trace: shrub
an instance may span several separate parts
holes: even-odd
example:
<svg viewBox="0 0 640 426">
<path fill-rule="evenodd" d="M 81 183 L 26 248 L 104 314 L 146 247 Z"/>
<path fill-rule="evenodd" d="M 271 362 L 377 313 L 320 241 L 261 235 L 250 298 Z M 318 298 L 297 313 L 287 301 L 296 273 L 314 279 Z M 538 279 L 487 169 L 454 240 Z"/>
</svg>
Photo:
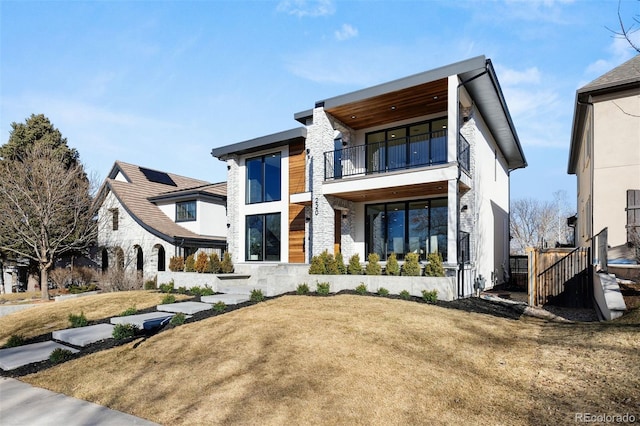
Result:
<svg viewBox="0 0 640 426">
<path fill-rule="evenodd" d="M 70 350 L 61 348 L 55 348 L 51 353 L 49 357 L 49 361 L 54 364 L 58 364 L 66 361 L 70 359 L 73 355 L 73 354 Z"/>
<path fill-rule="evenodd" d="M 213 305 L 212 308 L 216 313 L 221 313 L 225 311 L 226 309 L 226 305 L 224 302 L 220 301 L 219 301 Z"/>
<path fill-rule="evenodd" d="M 160 284 L 159 288 L 162 293 L 172 293 L 174 290 L 174 283 L 172 279 L 169 283 L 164 283 Z"/>
<path fill-rule="evenodd" d="M 184 271 L 184 260 L 182 256 L 173 256 L 172 258 L 171 256 L 169 263 L 169 267 L 170 271 L 175 272 L 180 272 Z"/>
<path fill-rule="evenodd" d="M 209 261 L 207 265 L 207 269 L 206 272 L 216 274 L 220 272 L 221 268 L 221 264 L 220 259 L 217 253 L 212 253 L 209 258 Z"/>
<path fill-rule="evenodd" d="M 202 290 L 201 295 L 204 296 L 210 296 L 214 294 L 214 293 L 213 289 L 206 284 L 205 285 L 204 289 L 203 287 Z"/>
<path fill-rule="evenodd" d="M 368 263 L 367 263 L 365 271 L 366 275 L 381 275 L 381 267 L 379 263 L 380 258 L 378 254 L 374 253 L 370 253 L 368 259 Z"/>
<path fill-rule="evenodd" d="M 144 289 L 147 290 L 155 290 L 156 288 L 156 281 L 154 280 L 146 280 L 144 284 Z"/>
<path fill-rule="evenodd" d="M 379 295 L 383 296 L 387 296 L 389 295 L 389 291 L 385 288 L 384 287 L 380 287 L 377 292 Z"/>
<path fill-rule="evenodd" d="M 418 253 L 408 253 L 405 257 L 405 261 L 402 267 L 402 275 L 407 276 L 420 276 L 420 265 L 418 259 Z"/>
<path fill-rule="evenodd" d="M 137 326 L 133 324 L 115 324 L 112 334 L 113 338 L 120 340 L 130 338 L 135 336 L 138 330 Z"/>
<path fill-rule="evenodd" d="M 23 335 L 19 335 L 15 334 L 11 335 L 7 341 L 3 346 L 3 348 L 9 348 L 14 347 L 21 346 L 25 344 L 25 339 Z"/>
<path fill-rule="evenodd" d="M 309 274 L 324 275 L 326 274 L 326 270 L 325 265 L 323 261 L 323 258 L 319 256 L 313 256 L 312 259 L 309 271 Z"/>
<path fill-rule="evenodd" d="M 411 297 L 410 293 L 406 290 L 402 290 L 399 294 L 399 295 L 402 299 L 407 300 L 411 299 Z"/>
<path fill-rule="evenodd" d="M 126 309 L 126 310 L 119 314 L 119 316 L 126 316 L 135 315 L 137 312 L 137 310 L 135 306 L 133 306 Z"/>
<path fill-rule="evenodd" d="M 388 257 L 386 265 L 386 275 L 392 276 L 396 276 L 400 275 L 400 268 L 397 259 L 396 255 L 393 251 L 389 257 Z"/>
<path fill-rule="evenodd" d="M 425 270 L 424 272 L 426 276 L 433 277 L 445 277 L 445 272 L 442 263 L 442 259 L 440 253 L 435 252 L 433 253 L 429 253 L 427 257 L 428 262 L 425 266 Z"/>
<path fill-rule="evenodd" d="M 181 294 L 187 294 L 188 292 L 187 288 L 184 286 L 179 286 L 175 291 L 176 293 Z"/>
<path fill-rule="evenodd" d="M 200 273 L 204 273 L 207 269 L 208 267 L 209 257 L 204 251 L 200 251 L 197 256 L 195 263 L 195 268 L 196 272 Z"/>
<path fill-rule="evenodd" d="M 229 273 L 233 273 L 234 269 L 234 266 L 231 258 L 231 254 L 229 252 L 225 252 L 223 256 L 223 259 L 221 263 L 221 269 L 220 267 L 221 272 L 226 274 Z"/>
<path fill-rule="evenodd" d="M 422 297 L 425 302 L 429 303 L 433 303 L 437 302 L 437 298 L 438 291 L 434 289 L 434 290 L 429 291 L 425 290 L 422 290 Z"/>
<path fill-rule="evenodd" d="M 336 259 L 335 259 L 334 255 L 329 253 L 325 250 L 321 255 L 323 259 L 327 275 L 338 275 L 340 274 Z"/>
<path fill-rule="evenodd" d="M 309 293 L 309 288 L 307 284 L 306 283 L 302 283 L 297 286 L 296 293 L 299 295 L 305 295 Z"/>
<path fill-rule="evenodd" d="M 82 311 L 79 315 L 71 314 L 69 314 L 68 318 L 72 328 L 75 328 L 82 327 L 86 326 L 88 322 Z"/>
<path fill-rule="evenodd" d="M 86 285 L 72 285 L 68 288 L 70 293 L 73 294 L 77 294 L 96 290 L 99 288 L 93 283 Z"/>
<path fill-rule="evenodd" d="M 339 272 L 337 273 L 342 275 L 346 274 L 346 265 L 345 267 L 343 256 L 341 252 L 338 252 L 335 256 L 336 263 L 338 271 Z"/>
<path fill-rule="evenodd" d="M 327 296 L 330 292 L 330 283 L 328 282 L 324 282 L 322 283 L 318 283 L 317 286 L 317 290 L 316 290 L 319 295 Z"/>
<path fill-rule="evenodd" d="M 360 262 L 359 255 L 360 254 L 355 254 L 351 256 L 349 260 L 349 264 L 347 270 L 348 274 L 353 275 L 361 275 L 362 273 L 362 266 Z"/>
<path fill-rule="evenodd" d="M 367 293 L 367 286 L 363 283 L 361 283 L 361 284 L 357 286 L 355 290 L 357 294 L 364 295 Z"/>
<path fill-rule="evenodd" d="M 176 299 L 174 295 L 172 294 L 168 294 L 164 296 L 161 302 L 161 304 L 170 304 L 175 303 Z"/>
<path fill-rule="evenodd" d="M 202 289 L 198 286 L 194 286 L 189 289 L 189 293 L 194 296 L 196 296 L 198 297 L 202 295 Z"/>
<path fill-rule="evenodd" d="M 265 300 L 265 297 L 261 289 L 253 289 L 252 291 L 251 289 L 250 301 L 256 303 L 261 302 Z"/>
<path fill-rule="evenodd" d="M 192 254 L 186 257 L 184 271 L 187 272 L 194 272 L 196 271 L 195 262 L 195 256 Z"/>
<path fill-rule="evenodd" d="M 182 325 L 186 321 L 186 317 L 184 313 L 180 312 L 178 312 L 173 316 L 169 322 L 169 324 L 173 326 L 177 326 Z"/>
</svg>

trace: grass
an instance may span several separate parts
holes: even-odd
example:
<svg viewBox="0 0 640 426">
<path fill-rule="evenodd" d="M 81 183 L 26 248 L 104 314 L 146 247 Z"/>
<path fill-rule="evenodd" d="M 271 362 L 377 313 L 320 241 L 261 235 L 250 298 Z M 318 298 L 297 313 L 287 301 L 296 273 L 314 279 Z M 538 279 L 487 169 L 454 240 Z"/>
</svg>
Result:
<svg viewBox="0 0 640 426">
<path fill-rule="evenodd" d="M 177 328 L 115 348 L 76 359 L 22 379 L 26 382 L 168 425 L 237 423 L 244 424 L 566 424 L 573 423 L 575 412 L 636 413 L 640 398 L 640 341 L 637 337 L 639 321 L 598 324 L 557 324 L 529 318 L 513 320 L 391 299 L 343 295 L 327 298 L 286 296 Z"/>
<path fill-rule="evenodd" d="M 69 328 L 69 314 L 76 314 L 83 311 L 88 321 L 96 320 L 118 315 L 123 312 L 123 307 L 135 305 L 139 309 L 143 309 L 158 305 L 162 299 L 163 294 L 146 291 L 130 291 L 126 292 L 105 293 L 92 296 L 87 296 L 56 302 L 45 302 L 36 307 L 17 312 L 9 315 L 0 317 L 0 347 L 4 344 L 11 335 L 21 335 L 26 339 L 57 330 Z M 187 298 L 189 296 L 177 296 L 177 300 Z"/>
</svg>

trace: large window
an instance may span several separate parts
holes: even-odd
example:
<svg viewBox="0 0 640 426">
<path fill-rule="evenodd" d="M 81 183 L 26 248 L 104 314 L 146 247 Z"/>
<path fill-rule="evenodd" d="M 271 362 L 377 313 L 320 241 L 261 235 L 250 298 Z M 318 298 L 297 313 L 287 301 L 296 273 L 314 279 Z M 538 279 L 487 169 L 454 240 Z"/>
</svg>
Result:
<svg viewBox="0 0 640 426">
<path fill-rule="evenodd" d="M 196 201 L 189 201 L 176 203 L 176 222 L 194 221 L 197 219 L 196 210 L 197 212 Z"/>
<path fill-rule="evenodd" d="M 249 204 L 273 201 L 279 201 L 281 198 L 281 155 L 279 152 L 246 160 L 246 203 Z"/>
<path fill-rule="evenodd" d="M 397 255 L 398 259 L 404 259 L 406 252 L 418 253 L 421 260 L 426 260 L 427 253 L 434 252 L 439 252 L 446 261 L 447 255 L 447 232 L 448 210 L 446 197 L 428 200 L 399 202 L 369 205 L 366 208 L 366 231 L 367 253 L 377 253 L 383 261 L 393 252 Z"/>
<path fill-rule="evenodd" d="M 246 217 L 246 261 L 280 261 L 281 255 L 281 213 L 270 214 L 252 215 Z"/>
<path fill-rule="evenodd" d="M 423 122 L 374 132 L 366 134 L 367 160 L 367 173 L 373 173 L 445 163 L 447 159 L 447 117 Z"/>
</svg>

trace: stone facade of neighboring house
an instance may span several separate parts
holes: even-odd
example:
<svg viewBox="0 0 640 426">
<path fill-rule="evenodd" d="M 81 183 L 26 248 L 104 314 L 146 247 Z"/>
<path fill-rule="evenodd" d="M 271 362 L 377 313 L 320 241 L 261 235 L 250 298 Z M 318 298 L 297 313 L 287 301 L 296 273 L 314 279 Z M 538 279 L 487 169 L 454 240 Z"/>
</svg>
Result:
<svg viewBox="0 0 640 426">
<path fill-rule="evenodd" d="M 457 281 L 457 296 L 470 295 L 473 281 L 482 274 L 488 286 L 503 282 L 507 274 L 509 250 L 509 178 L 512 171 L 526 166 L 526 160 L 491 61 L 481 56 L 397 80 L 316 102 L 314 108 L 294 114 L 301 127 L 212 149 L 212 155 L 227 163 L 229 184 L 234 190 L 228 194 L 229 249 L 237 266 L 256 264 L 309 263 L 312 257 L 326 250 L 330 253 L 342 252 L 345 262 L 356 253 L 363 262 L 371 252 L 379 254 L 383 264 L 392 252 L 402 262 L 407 253 L 417 253 L 423 265 L 429 252 L 438 252 L 442 256 L 448 275 Z"/>
<path fill-rule="evenodd" d="M 100 189 L 97 199 L 100 204 L 98 215 L 99 228 L 98 233 L 99 259 L 103 272 L 115 268 L 136 273 L 146 279 L 153 278 L 157 273 L 168 269 L 170 258 L 174 256 L 186 256 L 201 250 L 221 254 L 226 248 L 226 197 L 227 183 L 212 183 L 116 161 Z"/>
<path fill-rule="evenodd" d="M 608 245 L 612 247 L 624 245 L 629 239 L 628 230 L 640 224 L 640 54 L 632 59 L 610 71 L 577 90 L 571 139 L 568 173 L 577 175 L 577 222 L 575 226 L 576 246 L 591 246 L 593 237 L 606 227 L 608 231 Z"/>
</svg>

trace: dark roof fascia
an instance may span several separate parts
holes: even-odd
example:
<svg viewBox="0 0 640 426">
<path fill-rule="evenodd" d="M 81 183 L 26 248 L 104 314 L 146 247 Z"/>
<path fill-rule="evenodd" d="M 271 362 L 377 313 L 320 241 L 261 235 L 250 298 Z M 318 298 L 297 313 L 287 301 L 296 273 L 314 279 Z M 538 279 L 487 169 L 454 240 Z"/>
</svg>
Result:
<svg viewBox="0 0 640 426">
<path fill-rule="evenodd" d="M 131 183 L 132 181 L 129 177 L 120 166 L 118 162 L 116 161 L 113 166 L 109 174 L 108 173 L 108 178 L 113 179 L 117 177 L 119 171 L 124 176 L 128 183 Z"/>
<path fill-rule="evenodd" d="M 164 201 L 171 202 L 176 202 L 192 200 L 198 200 L 214 202 L 225 202 L 228 198 L 225 196 L 212 194 L 201 190 L 188 190 L 171 193 L 167 193 L 154 196 L 148 198 L 148 201 L 152 202 L 152 203 Z"/>
<path fill-rule="evenodd" d="M 273 148 L 283 146 L 299 139 L 304 140 L 307 136 L 307 129 L 304 127 L 298 127 L 292 129 L 252 139 L 241 142 L 212 149 L 211 154 L 214 157 L 224 161 L 231 154 L 236 154 L 240 155 L 260 150 Z"/>
<path fill-rule="evenodd" d="M 226 246 L 226 238 L 222 237 L 200 238 L 194 238 L 186 237 L 174 236 L 174 242 L 175 246 L 180 247 L 188 246 L 191 247 L 209 248 L 212 246 Z"/>
<path fill-rule="evenodd" d="M 461 73 L 459 77 L 462 81 L 461 85 L 467 90 L 488 127 L 500 151 L 506 160 L 508 169 L 513 170 L 526 167 L 527 163 L 522 147 L 505 100 L 501 87 L 491 61 L 487 59 L 482 69 L 476 69 Z"/>
<path fill-rule="evenodd" d="M 367 88 L 319 101 L 316 105 L 323 104 L 325 109 L 328 109 L 356 102 L 416 86 L 474 70 L 485 67 L 486 57 L 482 55 L 476 57 L 423 72 Z M 294 118 L 303 124 L 306 124 L 306 119 L 312 116 L 313 110 L 307 110 L 294 114 Z"/>
<path fill-rule="evenodd" d="M 569 158 L 567 168 L 567 174 L 576 174 L 576 169 L 578 161 L 578 151 L 580 147 L 581 135 L 584 128 L 588 109 L 594 97 L 636 89 L 640 88 L 640 76 L 635 78 L 627 79 L 623 81 L 613 82 L 595 86 L 586 85 L 576 91 L 574 114 L 572 125 Z"/>
</svg>

